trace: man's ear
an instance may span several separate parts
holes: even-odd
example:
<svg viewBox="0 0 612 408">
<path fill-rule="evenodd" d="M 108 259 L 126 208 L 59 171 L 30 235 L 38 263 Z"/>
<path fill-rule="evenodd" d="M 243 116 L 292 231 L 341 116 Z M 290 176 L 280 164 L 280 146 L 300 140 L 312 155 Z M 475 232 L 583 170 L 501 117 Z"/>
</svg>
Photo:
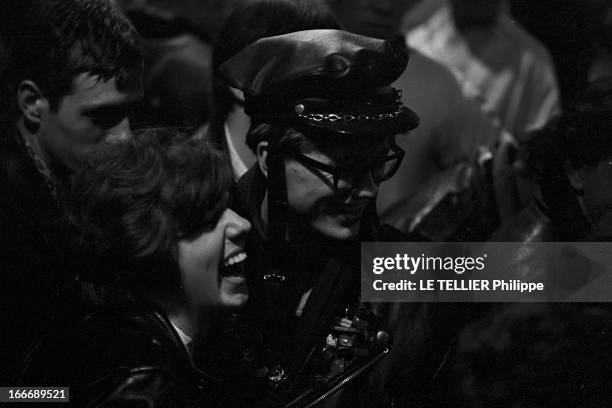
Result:
<svg viewBox="0 0 612 408">
<path fill-rule="evenodd" d="M 258 164 L 264 176 L 268 176 L 267 160 L 268 152 L 268 141 L 260 141 L 257 146 L 256 151 L 257 158 Z"/>
<path fill-rule="evenodd" d="M 39 124 L 44 109 L 48 109 L 48 101 L 38 86 L 32 80 L 25 80 L 20 83 L 17 92 L 17 101 L 19 110 L 26 120 L 31 123 Z"/>
<path fill-rule="evenodd" d="M 565 166 L 568 179 L 571 186 L 578 192 L 584 191 L 584 186 L 586 178 L 586 171 L 583 166 L 579 168 L 574 168 L 568 164 L 567 162 Z"/>
</svg>

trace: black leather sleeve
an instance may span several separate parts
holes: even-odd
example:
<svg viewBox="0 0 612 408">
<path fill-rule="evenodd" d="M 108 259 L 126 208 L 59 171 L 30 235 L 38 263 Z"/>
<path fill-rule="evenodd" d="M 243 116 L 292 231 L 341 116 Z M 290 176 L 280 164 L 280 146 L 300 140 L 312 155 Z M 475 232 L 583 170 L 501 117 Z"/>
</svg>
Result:
<svg viewBox="0 0 612 408">
<path fill-rule="evenodd" d="M 125 370 L 119 369 L 110 375 L 97 381 L 89 386 L 82 395 L 83 401 L 74 401 L 79 406 L 90 408 L 130 407 L 147 408 L 177 408 L 203 406 L 210 407 L 221 406 L 224 402 L 215 397 L 214 392 L 203 378 L 198 385 L 187 376 L 180 373 L 154 367 L 143 367 L 134 369 Z"/>
</svg>

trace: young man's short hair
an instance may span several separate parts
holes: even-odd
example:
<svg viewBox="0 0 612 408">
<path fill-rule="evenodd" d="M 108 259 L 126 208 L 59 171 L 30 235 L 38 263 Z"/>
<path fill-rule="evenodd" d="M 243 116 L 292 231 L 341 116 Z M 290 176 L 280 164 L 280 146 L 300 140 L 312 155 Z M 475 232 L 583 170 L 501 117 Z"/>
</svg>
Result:
<svg viewBox="0 0 612 408">
<path fill-rule="evenodd" d="M 24 0 L 20 2 L 12 2 L 11 18 L 2 29 L 2 35 L 8 44 L 9 54 L 6 68 L 3 73 L 3 79 L 6 83 L 5 89 L 10 92 L 9 100 L 14 100 L 14 93 L 21 82 L 25 80 L 33 80 L 49 101 L 52 108 L 56 109 L 61 98 L 70 93 L 74 77 L 83 73 L 97 76 L 102 80 L 116 79 L 119 89 L 139 84 L 142 67 L 142 56 L 139 36 L 127 18 L 108 0 Z"/>
</svg>

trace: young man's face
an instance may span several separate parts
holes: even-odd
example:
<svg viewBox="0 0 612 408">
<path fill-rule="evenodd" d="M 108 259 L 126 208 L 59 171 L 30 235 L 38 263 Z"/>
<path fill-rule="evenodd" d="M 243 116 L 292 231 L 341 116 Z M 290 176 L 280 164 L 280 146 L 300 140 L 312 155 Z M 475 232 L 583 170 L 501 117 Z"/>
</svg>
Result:
<svg viewBox="0 0 612 408">
<path fill-rule="evenodd" d="M 115 78 L 102 82 L 98 77 L 84 73 L 74 77 L 71 92 L 60 99 L 56 110 L 51 109 L 48 103 L 44 103 L 40 115 L 39 140 L 46 160 L 55 167 L 59 166 L 69 171 L 74 172 L 78 170 L 86 154 L 101 141 L 110 136 L 122 137 L 129 136 L 131 131 L 128 116 L 130 109 L 141 96 L 140 89 L 136 86 L 130 88 L 118 90 Z"/>
<path fill-rule="evenodd" d="M 359 234 L 360 222 L 367 206 L 374 202 L 378 194 L 379 183 L 375 174 L 366 169 L 375 157 L 378 163 L 390 155 L 389 140 L 383 138 L 379 143 L 342 161 L 333 158 L 334 154 L 325 154 L 313 147 L 302 150 L 302 157 L 290 158 L 286 160 L 285 173 L 287 185 L 287 195 L 289 206 L 293 214 L 314 231 L 327 238 L 342 240 L 355 238 Z M 303 156 L 334 168 L 343 168 L 348 169 L 335 177 L 331 172 L 323 170 L 303 159 Z"/>
</svg>

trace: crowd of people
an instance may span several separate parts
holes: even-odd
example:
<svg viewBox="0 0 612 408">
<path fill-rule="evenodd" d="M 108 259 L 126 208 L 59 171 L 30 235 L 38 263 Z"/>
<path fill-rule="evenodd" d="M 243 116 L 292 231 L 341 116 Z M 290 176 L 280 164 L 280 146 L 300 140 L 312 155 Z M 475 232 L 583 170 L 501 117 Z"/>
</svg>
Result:
<svg viewBox="0 0 612 408">
<path fill-rule="evenodd" d="M 573 30 L 569 50 L 582 46 L 577 61 L 546 33 L 557 31 L 524 2 L 501 0 L 180 0 L 5 0 L 0 9 L 0 387 L 70 387 L 70 405 L 77 407 L 560 407 L 608 407 L 612 401 L 612 313 L 605 304 L 484 304 L 419 302 L 373 303 L 360 300 L 361 242 L 516 242 L 515 267 L 506 278 L 537 282 L 550 272 L 529 251 L 533 242 L 606 242 L 612 237 L 612 6 L 598 0 L 540 2 L 552 25 L 579 8 L 590 30 Z"/>
</svg>

